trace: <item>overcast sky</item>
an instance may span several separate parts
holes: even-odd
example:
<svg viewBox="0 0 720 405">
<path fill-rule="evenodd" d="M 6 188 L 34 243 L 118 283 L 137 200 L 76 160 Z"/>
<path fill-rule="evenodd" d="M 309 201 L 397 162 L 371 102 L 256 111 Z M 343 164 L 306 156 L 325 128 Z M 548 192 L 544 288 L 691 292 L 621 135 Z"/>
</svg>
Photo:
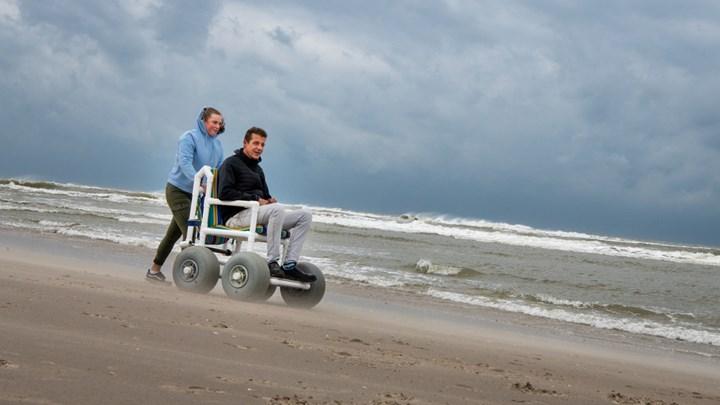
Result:
<svg viewBox="0 0 720 405">
<path fill-rule="evenodd" d="M 720 3 L 716 1 L 454 1 L 192 1 L 188 0 L 46 1 L 0 0 L 0 59 L 1 129 L 0 177 L 19 177 L 147 190 L 162 190 L 175 154 L 177 138 L 193 126 L 197 113 L 206 104 L 223 111 L 228 131 L 221 136 L 226 156 L 240 146 L 245 129 L 259 125 L 270 132 L 263 163 L 273 194 L 283 201 L 385 213 L 425 212 L 619 236 L 720 246 Z"/>
</svg>

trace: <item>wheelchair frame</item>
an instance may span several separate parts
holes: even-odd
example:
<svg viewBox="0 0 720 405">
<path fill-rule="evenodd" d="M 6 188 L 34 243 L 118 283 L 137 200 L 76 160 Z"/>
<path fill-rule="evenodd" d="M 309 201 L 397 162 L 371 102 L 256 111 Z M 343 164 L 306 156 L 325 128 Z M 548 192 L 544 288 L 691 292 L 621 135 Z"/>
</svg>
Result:
<svg viewBox="0 0 720 405">
<path fill-rule="evenodd" d="M 180 246 L 182 251 L 176 256 L 173 266 L 173 280 L 178 288 L 185 291 L 199 293 L 207 293 L 214 289 L 219 279 L 226 294 L 231 298 L 242 301 L 261 301 L 269 299 L 279 286 L 283 300 L 289 305 L 304 308 L 312 308 L 323 299 L 325 291 L 325 279 L 321 270 L 309 262 L 300 262 L 296 265 L 304 272 L 312 274 L 316 277 L 316 281 L 309 283 L 285 278 L 271 277 L 267 263 L 263 257 L 252 251 L 255 241 L 266 241 L 265 237 L 256 233 L 259 205 L 258 201 L 224 201 L 212 196 L 215 176 L 210 166 L 203 166 L 194 177 L 190 216 L 186 235 Z M 209 223 L 210 208 L 223 205 L 243 207 L 251 210 L 251 226 L 246 230 L 213 228 Z M 229 238 L 231 242 L 226 241 L 222 248 L 206 244 L 207 236 L 217 236 Z M 201 184 L 205 179 L 206 188 L 202 211 L 198 210 L 198 202 L 202 189 Z M 241 249 L 243 240 L 248 242 L 245 250 Z M 283 243 L 283 255 L 288 243 Z M 232 244 L 233 250 L 227 247 Z"/>
</svg>

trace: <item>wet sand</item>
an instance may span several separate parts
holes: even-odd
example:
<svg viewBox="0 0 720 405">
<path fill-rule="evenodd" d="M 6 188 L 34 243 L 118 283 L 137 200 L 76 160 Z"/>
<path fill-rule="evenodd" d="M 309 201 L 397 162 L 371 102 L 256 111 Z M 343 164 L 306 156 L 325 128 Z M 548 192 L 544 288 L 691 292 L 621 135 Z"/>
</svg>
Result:
<svg viewBox="0 0 720 405">
<path fill-rule="evenodd" d="M 150 250 L 94 241 L 4 231 L 0 233 L 0 404 L 61 404 L 232 404 L 643 404 L 720 404 L 720 360 L 652 346 L 653 339 L 589 332 L 584 335 L 558 330 L 551 322 L 477 309 L 466 316 L 456 308 L 432 300 L 360 286 L 329 283 L 326 298 L 314 310 L 289 309 L 276 294 L 268 303 L 242 303 L 226 298 L 219 287 L 208 295 L 182 293 L 173 286 L 161 286 L 144 281 L 144 264 L 153 256 Z M 164 270 L 169 277 L 171 260 Z"/>
</svg>

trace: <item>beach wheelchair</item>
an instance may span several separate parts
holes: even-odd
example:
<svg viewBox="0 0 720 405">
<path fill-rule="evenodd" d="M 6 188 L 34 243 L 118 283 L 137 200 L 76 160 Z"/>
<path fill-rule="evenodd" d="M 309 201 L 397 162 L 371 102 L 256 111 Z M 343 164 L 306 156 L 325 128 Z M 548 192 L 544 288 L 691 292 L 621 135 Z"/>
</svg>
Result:
<svg viewBox="0 0 720 405">
<path fill-rule="evenodd" d="M 279 286 L 283 300 L 289 305 L 295 307 L 312 308 L 322 300 L 325 292 L 325 280 L 322 272 L 314 265 L 308 262 L 300 262 L 296 265 L 304 272 L 315 275 L 317 280 L 311 283 L 284 278 L 272 277 L 265 259 L 253 251 L 255 242 L 266 242 L 266 226 L 257 224 L 259 205 L 258 201 L 223 201 L 217 198 L 217 172 L 205 165 L 195 176 L 186 238 L 180 243 L 181 251 L 174 261 L 172 274 L 175 284 L 180 290 L 198 293 L 208 293 L 214 288 L 219 278 L 226 294 L 231 298 L 242 301 L 261 301 L 269 299 Z M 251 222 L 249 227 L 241 228 L 230 228 L 223 226 L 219 218 L 219 209 L 221 205 L 243 207 L 251 210 Z M 281 251 L 284 256 L 287 249 L 288 232 L 283 230 Z M 206 185 L 204 193 L 202 184 Z"/>
</svg>

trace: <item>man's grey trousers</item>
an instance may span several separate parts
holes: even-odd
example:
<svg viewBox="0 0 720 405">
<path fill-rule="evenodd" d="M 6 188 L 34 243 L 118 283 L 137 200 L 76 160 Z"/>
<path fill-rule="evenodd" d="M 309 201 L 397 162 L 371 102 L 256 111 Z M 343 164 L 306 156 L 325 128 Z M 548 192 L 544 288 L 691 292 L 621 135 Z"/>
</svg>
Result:
<svg viewBox="0 0 720 405">
<path fill-rule="evenodd" d="M 310 211 L 305 209 L 289 209 L 281 204 L 275 203 L 260 206 L 259 209 L 257 223 L 267 226 L 267 259 L 268 263 L 275 261 L 279 263 L 280 259 L 280 251 L 282 230 L 290 230 L 290 237 L 287 249 L 285 253 L 285 262 L 293 261 L 295 262 L 299 261 L 300 253 L 310 228 L 312 220 L 312 215 Z M 250 225 L 251 209 L 245 209 L 232 217 L 225 223 L 229 227 L 245 227 Z"/>
</svg>

